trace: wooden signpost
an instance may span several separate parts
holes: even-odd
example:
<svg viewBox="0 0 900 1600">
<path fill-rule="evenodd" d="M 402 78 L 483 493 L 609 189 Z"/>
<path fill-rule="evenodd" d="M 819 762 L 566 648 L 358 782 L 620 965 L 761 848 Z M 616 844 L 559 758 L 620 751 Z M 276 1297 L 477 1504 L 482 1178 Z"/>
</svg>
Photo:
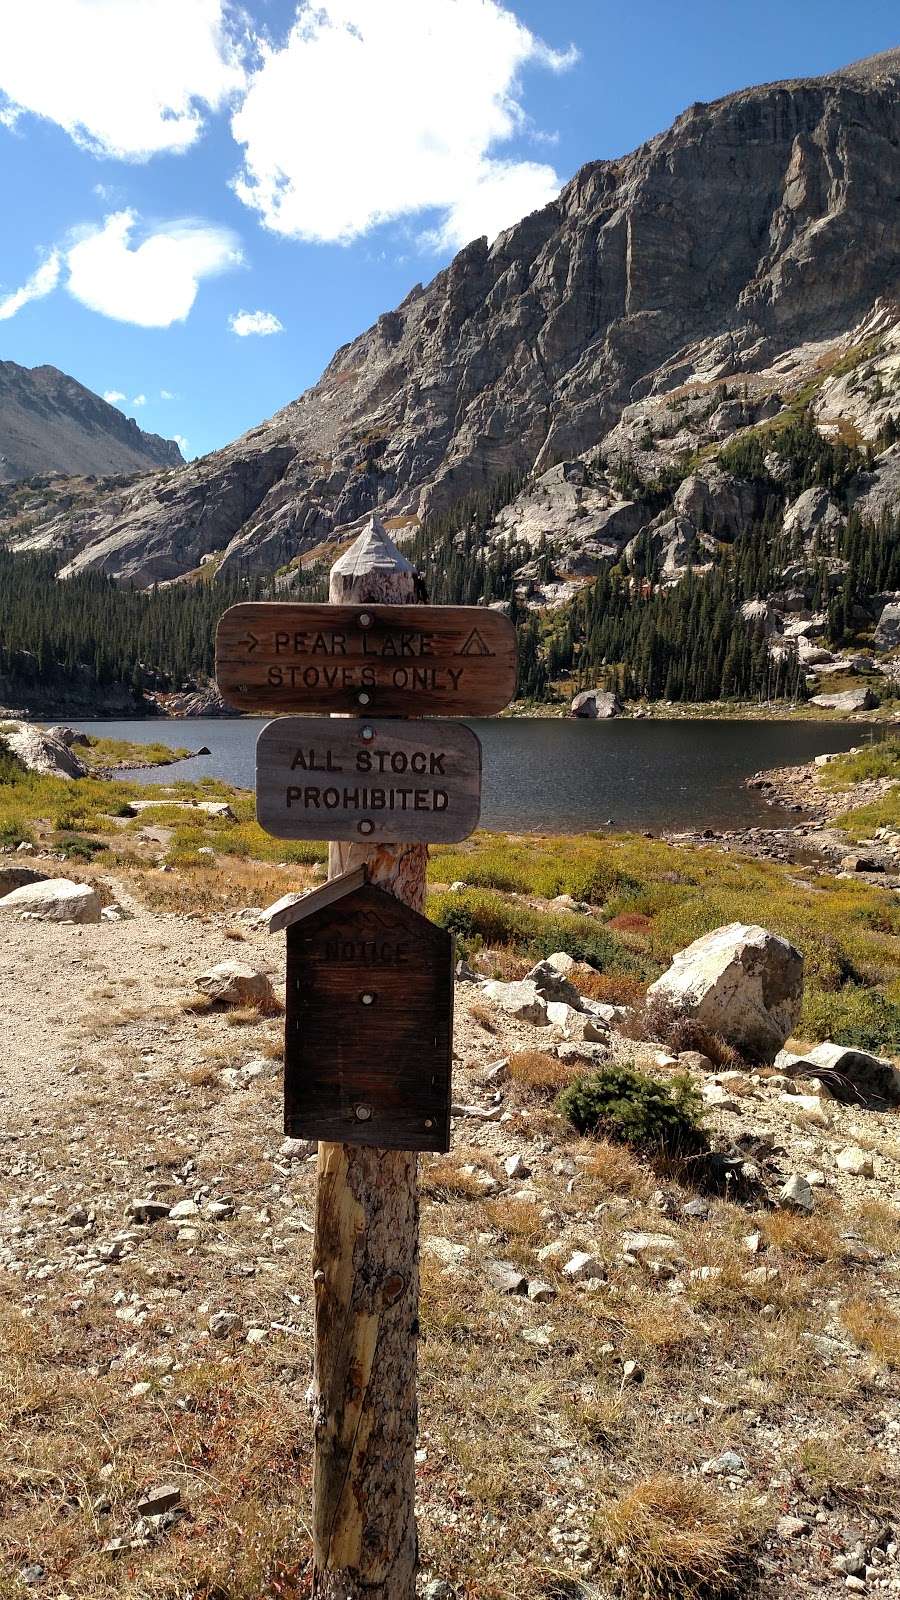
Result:
<svg viewBox="0 0 900 1600">
<path fill-rule="evenodd" d="M 448 722 L 287 717 L 276 719 L 261 732 L 257 745 L 256 787 L 258 820 L 264 829 L 278 838 L 389 841 L 422 840 L 452 842 L 466 838 L 477 826 L 480 814 L 481 748 L 478 738 L 467 726 Z"/>
<path fill-rule="evenodd" d="M 503 708 L 515 692 L 516 632 L 506 616 L 485 608 L 416 606 L 417 575 L 375 518 L 332 569 L 329 606 L 247 602 L 225 612 L 216 635 L 217 682 L 224 699 L 238 710 L 351 714 L 353 722 L 308 716 L 274 721 L 260 735 L 258 811 L 262 825 L 279 837 L 329 837 L 329 882 L 273 917 L 272 929 L 286 928 L 288 949 L 285 1054 L 286 1131 L 320 1139 L 313 1277 L 315 1291 L 313 1593 L 321 1600 L 415 1600 L 417 1560 L 414 1508 L 419 1221 L 417 1151 L 448 1148 L 452 1046 L 452 940 L 423 917 L 428 839 L 461 839 L 477 825 L 480 801 L 480 746 L 470 730 L 444 722 L 384 722 L 376 718 L 490 714 Z"/>
</svg>

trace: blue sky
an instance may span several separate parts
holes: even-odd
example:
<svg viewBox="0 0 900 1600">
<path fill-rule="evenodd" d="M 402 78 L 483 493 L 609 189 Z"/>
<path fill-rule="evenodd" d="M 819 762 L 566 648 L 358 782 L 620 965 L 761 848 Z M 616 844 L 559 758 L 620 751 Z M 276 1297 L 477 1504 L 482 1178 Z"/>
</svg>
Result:
<svg viewBox="0 0 900 1600">
<path fill-rule="evenodd" d="M 239 10 L 226 0 L 32 0 L 0 7 L 0 196 L 6 224 L 0 246 L 0 356 L 29 366 L 51 362 L 117 402 L 145 428 L 182 439 L 191 456 L 221 445 L 295 397 L 315 380 L 335 350 L 436 272 L 470 236 L 495 232 L 545 200 L 587 160 L 621 155 L 664 127 L 686 106 L 755 82 L 820 73 L 900 43 L 896 0 L 751 0 L 632 0 L 628 6 L 596 0 L 353 0 L 318 0 L 315 10 L 290 0 L 250 0 Z"/>
</svg>

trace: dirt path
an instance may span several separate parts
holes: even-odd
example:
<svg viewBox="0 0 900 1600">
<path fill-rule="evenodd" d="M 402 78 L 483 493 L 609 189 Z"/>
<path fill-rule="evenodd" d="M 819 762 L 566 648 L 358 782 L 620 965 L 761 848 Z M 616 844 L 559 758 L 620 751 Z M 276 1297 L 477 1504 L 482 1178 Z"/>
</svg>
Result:
<svg viewBox="0 0 900 1600">
<path fill-rule="evenodd" d="M 440 1576 L 472 1600 L 521 1600 L 522 1594 L 605 1600 L 601 1509 L 662 1478 L 679 1484 L 681 1522 L 695 1514 L 698 1488 L 713 1529 L 735 1553 L 729 1598 L 745 1595 L 758 1562 L 766 1600 L 802 1600 L 843 1589 L 847 1558 L 879 1595 L 900 1595 L 893 1517 L 900 1451 L 897 1417 L 898 1302 L 900 1166 L 897 1114 L 804 1106 L 777 1081 L 698 1079 L 713 1091 L 709 1125 L 724 1144 L 744 1140 L 775 1173 L 818 1171 L 812 1219 L 711 1198 L 703 1212 L 686 1210 L 696 1194 L 619 1147 L 582 1142 L 552 1111 L 552 1096 L 486 1077 L 491 1064 L 515 1051 L 553 1051 L 550 1032 L 508 1020 L 463 983 L 456 992 L 454 1101 L 481 1110 L 456 1116 L 450 1156 L 424 1160 L 419 1515 L 425 1579 Z M 83 927 L 0 922 L 0 1434 L 4 1439 L 0 1591 L 87 1600 L 302 1599 L 308 1592 L 308 1523 L 312 1440 L 304 1398 L 311 1371 L 310 1259 L 316 1156 L 281 1143 L 280 1020 L 186 1011 L 198 973 L 235 956 L 280 978 L 284 944 L 235 917 L 152 913 L 112 882 L 131 919 Z M 168 1483 L 178 1492 L 178 1515 L 140 1516 L 141 1495 Z M 840 1173 L 836 1153 L 857 1141 L 873 1154 L 869 1179 Z M 497 1262 L 510 1263 L 544 1297 L 502 1293 L 492 1275 Z M 563 1267 L 577 1249 L 598 1261 L 597 1277 L 572 1282 Z M 626 1229 L 664 1237 L 655 1254 L 624 1254 Z M 617 1051 L 650 1062 L 654 1052 L 621 1040 Z M 803 1529 L 778 1533 L 778 1517 L 790 1512 Z M 134 1202 L 156 1202 L 156 1221 L 142 1220 Z M 642 1381 L 625 1381 L 632 1360 Z"/>
</svg>

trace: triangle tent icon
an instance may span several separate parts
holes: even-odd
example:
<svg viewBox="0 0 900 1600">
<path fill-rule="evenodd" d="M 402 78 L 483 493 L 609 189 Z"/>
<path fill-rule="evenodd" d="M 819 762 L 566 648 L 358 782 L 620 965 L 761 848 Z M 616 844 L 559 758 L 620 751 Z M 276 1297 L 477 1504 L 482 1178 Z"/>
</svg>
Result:
<svg viewBox="0 0 900 1600">
<path fill-rule="evenodd" d="M 488 648 L 481 634 L 477 629 L 473 629 L 458 651 L 458 656 L 478 656 L 485 657 L 492 656 L 493 652 Z"/>
</svg>

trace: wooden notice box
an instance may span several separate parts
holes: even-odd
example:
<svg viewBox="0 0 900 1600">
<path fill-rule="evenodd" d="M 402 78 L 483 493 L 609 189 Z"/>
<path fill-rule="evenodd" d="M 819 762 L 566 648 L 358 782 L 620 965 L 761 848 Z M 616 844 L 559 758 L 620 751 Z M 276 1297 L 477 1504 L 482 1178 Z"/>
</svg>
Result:
<svg viewBox="0 0 900 1600">
<path fill-rule="evenodd" d="M 284 1070 L 285 1130 L 290 1136 L 342 1143 L 425 1151 L 446 1151 L 449 1147 L 453 1001 L 453 937 L 401 902 L 364 882 L 364 869 L 356 869 L 298 902 L 278 919 L 287 932 L 286 1028 Z"/>
</svg>

